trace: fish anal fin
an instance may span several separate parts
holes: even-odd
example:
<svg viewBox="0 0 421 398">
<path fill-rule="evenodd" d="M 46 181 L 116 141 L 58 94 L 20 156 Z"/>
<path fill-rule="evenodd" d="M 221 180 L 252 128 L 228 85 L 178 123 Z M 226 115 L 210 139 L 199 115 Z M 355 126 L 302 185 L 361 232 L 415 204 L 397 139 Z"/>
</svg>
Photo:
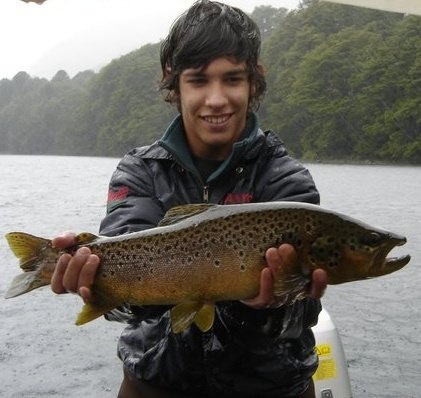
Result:
<svg viewBox="0 0 421 398">
<path fill-rule="evenodd" d="M 173 333 L 179 333 L 190 327 L 194 323 L 202 332 L 208 331 L 212 327 L 214 320 L 215 307 L 214 304 L 203 303 L 198 301 L 188 301 L 176 305 L 170 310 L 171 318 L 171 325 Z"/>
<path fill-rule="evenodd" d="M 176 206 L 167 211 L 164 217 L 157 226 L 162 226 L 171 225 L 197 214 L 204 212 L 210 208 L 218 206 L 214 204 L 205 204 L 207 203 L 202 204 L 190 204 L 186 205 Z"/>
<path fill-rule="evenodd" d="M 93 320 L 98 318 L 117 307 L 122 303 L 100 303 L 88 302 L 83 305 L 81 312 L 78 315 L 75 323 L 78 326 L 85 324 Z"/>
</svg>

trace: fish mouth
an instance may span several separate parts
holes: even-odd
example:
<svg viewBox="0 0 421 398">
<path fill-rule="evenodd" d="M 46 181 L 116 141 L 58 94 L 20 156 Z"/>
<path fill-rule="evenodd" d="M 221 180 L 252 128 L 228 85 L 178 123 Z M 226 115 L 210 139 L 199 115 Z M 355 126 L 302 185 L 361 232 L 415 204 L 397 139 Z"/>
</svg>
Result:
<svg viewBox="0 0 421 398">
<path fill-rule="evenodd" d="M 402 255 L 404 256 L 386 258 L 384 262 L 384 267 L 389 267 L 395 269 L 393 270 L 397 270 L 403 267 L 408 264 L 411 258 L 410 255 Z"/>
<path fill-rule="evenodd" d="M 387 257 L 391 250 L 396 247 L 405 245 L 407 241 L 406 237 L 398 236 L 390 236 L 388 243 L 383 249 L 379 251 L 378 255 L 376 256 L 379 261 L 374 262 L 379 264 L 381 269 L 382 269 L 383 273 L 390 273 L 400 269 L 407 265 L 411 259 L 410 255 L 403 255 L 399 256 Z"/>
</svg>

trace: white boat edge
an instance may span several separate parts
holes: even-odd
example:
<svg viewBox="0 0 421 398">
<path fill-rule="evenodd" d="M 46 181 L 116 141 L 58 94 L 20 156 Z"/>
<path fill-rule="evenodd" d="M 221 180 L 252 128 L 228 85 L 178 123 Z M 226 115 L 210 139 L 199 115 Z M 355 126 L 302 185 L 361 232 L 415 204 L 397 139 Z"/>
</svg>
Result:
<svg viewBox="0 0 421 398">
<path fill-rule="evenodd" d="M 345 354 L 339 333 L 327 310 L 323 308 L 319 316 L 318 323 L 312 329 L 314 333 L 316 341 L 316 348 L 319 358 L 319 366 L 313 378 L 315 384 L 316 398 L 352 398 L 351 386 Z"/>
</svg>

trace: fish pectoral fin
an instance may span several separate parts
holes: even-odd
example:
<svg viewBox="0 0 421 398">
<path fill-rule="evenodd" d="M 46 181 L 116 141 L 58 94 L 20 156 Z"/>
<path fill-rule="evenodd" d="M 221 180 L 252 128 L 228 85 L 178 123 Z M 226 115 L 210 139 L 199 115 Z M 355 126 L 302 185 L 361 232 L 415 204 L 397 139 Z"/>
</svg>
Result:
<svg viewBox="0 0 421 398">
<path fill-rule="evenodd" d="M 194 318 L 194 323 L 202 332 L 206 332 L 212 328 L 215 316 L 215 304 L 211 303 L 207 303 L 209 304 L 204 304 L 200 310 L 199 310 Z"/>
<path fill-rule="evenodd" d="M 171 325 L 173 333 L 179 333 L 190 327 L 194 323 L 200 330 L 204 332 L 208 330 L 212 327 L 214 319 L 215 308 L 214 304 L 203 303 L 196 301 L 188 301 L 179 304 L 173 307 L 170 312 L 171 318 Z"/>
<path fill-rule="evenodd" d="M 117 307 L 122 303 L 99 303 L 89 302 L 84 304 L 81 311 L 78 315 L 75 324 L 79 326 L 89 322 L 103 315 Z"/>
<path fill-rule="evenodd" d="M 307 285 L 310 281 L 310 279 L 305 277 L 301 274 L 291 274 L 275 280 L 274 285 L 274 294 L 276 297 L 280 297 L 292 294 L 299 292 L 304 291 Z"/>
</svg>

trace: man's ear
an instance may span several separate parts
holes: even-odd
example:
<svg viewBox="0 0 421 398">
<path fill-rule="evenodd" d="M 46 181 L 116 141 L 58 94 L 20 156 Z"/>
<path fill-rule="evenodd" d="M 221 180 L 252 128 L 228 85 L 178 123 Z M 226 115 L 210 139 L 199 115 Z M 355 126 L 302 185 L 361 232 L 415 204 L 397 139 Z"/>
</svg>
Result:
<svg viewBox="0 0 421 398">
<path fill-rule="evenodd" d="M 261 62 L 258 62 L 256 69 L 258 74 L 262 77 L 264 77 L 266 74 L 266 69 Z M 259 89 L 256 85 L 257 84 L 256 80 L 251 83 L 250 92 L 251 97 L 254 97 Z M 260 95 L 260 94 L 261 93 L 257 94 Z"/>
<path fill-rule="evenodd" d="M 171 68 L 168 66 L 167 65 L 163 71 L 163 80 L 165 80 L 169 79 L 172 73 Z"/>
<path fill-rule="evenodd" d="M 258 111 L 260 104 L 259 100 L 265 89 L 264 78 L 266 74 L 266 70 L 262 63 L 258 62 L 256 66 L 257 75 L 261 75 L 257 78 L 254 78 L 250 85 L 250 89 L 249 104 L 248 106 L 249 110 Z M 262 84 L 263 81 L 263 86 Z"/>
<path fill-rule="evenodd" d="M 259 74 L 263 77 L 266 75 L 266 69 L 263 64 L 259 61 L 257 65 L 257 70 Z"/>
<path fill-rule="evenodd" d="M 172 89 L 168 89 L 168 91 L 165 97 L 165 101 L 171 104 L 177 103 L 178 101 L 179 96 L 178 96 L 176 91 L 173 87 Z M 168 83 L 172 78 L 172 69 L 168 66 L 166 66 L 163 70 L 163 74 L 162 81 Z"/>
</svg>

